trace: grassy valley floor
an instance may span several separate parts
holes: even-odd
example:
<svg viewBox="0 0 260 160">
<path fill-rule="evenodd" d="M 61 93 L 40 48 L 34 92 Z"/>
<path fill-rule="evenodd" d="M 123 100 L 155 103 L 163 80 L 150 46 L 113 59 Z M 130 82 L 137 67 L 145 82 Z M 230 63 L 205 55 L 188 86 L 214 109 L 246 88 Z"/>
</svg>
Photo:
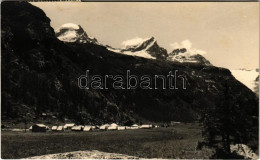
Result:
<svg viewBox="0 0 260 160">
<path fill-rule="evenodd" d="M 96 150 L 111 153 L 116 153 L 143 158 L 208 158 L 213 154 L 213 150 L 205 148 L 201 150 L 196 150 L 197 142 L 202 139 L 201 134 L 201 125 L 194 123 L 187 124 L 179 124 L 171 127 L 165 128 L 141 129 L 135 130 L 113 131 L 102 131 L 80 132 L 65 132 L 59 133 L 55 132 L 41 133 L 2 131 L 1 140 L 2 138 L 1 151 L 1 158 L 7 159 L 24 158 L 43 155 L 76 151 L 89 151 Z"/>
</svg>

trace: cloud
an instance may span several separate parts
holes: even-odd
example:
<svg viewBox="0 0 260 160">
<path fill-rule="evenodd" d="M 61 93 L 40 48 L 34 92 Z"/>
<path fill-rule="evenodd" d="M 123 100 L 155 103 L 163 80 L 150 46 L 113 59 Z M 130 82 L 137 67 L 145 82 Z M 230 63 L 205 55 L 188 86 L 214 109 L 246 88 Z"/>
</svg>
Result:
<svg viewBox="0 0 260 160">
<path fill-rule="evenodd" d="M 135 37 L 135 38 L 128 40 L 122 42 L 121 45 L 125 48 L 129 47 L 130 46 L 135 46 L 148 39 L 146 38 Z"/>
<path fill-rule="evenodd" d="M 185 48 L 187 49 L 187 53 L 191 55 L 200 54 L 200 55 L 204 55 L 208 52 L 201 50 L 197 50 L 199 49 L 192 48 L 192 42 L 191 44 L 190 40 L 183 40 L 182 42 L 178 43 L 179 42 L 171 43 L 170 46 L 171 46 L 173 50 L 178 49 Z"/>
<path fill-rule="evenodd" d="M 178 49 L 182 48 L 186 48 L 187 50 L 191 48 L 192 47 L 192 43 L 188 40 L 185 40 L 180 43 L 176 42 L 169 45 L 174 49 L 177 49 L 180 48 Z"/>
<path fill-rule="evenodd" d="M 188 50 L 192 56 L 193 55 L 198 54 L 203 55 L 207 54 L 207 52 L 202 50 L 197 50 L 199 49 L 191 48 L 193 49 Z"/>
</svg>

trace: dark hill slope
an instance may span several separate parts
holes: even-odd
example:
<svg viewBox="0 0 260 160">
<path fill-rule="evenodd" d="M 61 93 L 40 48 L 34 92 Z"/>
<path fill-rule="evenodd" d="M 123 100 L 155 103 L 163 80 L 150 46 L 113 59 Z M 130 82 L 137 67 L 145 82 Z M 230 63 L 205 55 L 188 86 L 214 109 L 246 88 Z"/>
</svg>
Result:
<svg viewBox="0 0 260 160">
<path fill-rule="evenodd" d="M 230 93 L 234 96 L 234 101 L 238 104 L 237 110 L 250 120 L 252 116 L 258 117 L 258 100 L 254 93 L 235 79 L 227 69 L 187 63 L 177 63 L 166 61 L 152 60 L 139 57 L 135 57 L 113 53 L 102 46 L 91 44 L 63 43 L 56 38 L 53 30 L 50 26 L 50 20 L 41 9 L 37 8 L 26 2 L 2 2 L 2 29 L 1 34 L 2 42 L 2 87 L 2 121 L 13 119 L 20 121 L 24 117 L 34 117 L 33 121 L 38 120 L 43 113 L 51 113 L 56 116 L 61 120 L 68 118 L 80 123 L 98 123 L 113 122 L 124 123 L 142 120 L 159 121 L 168 121 L 172 120 L 183 121 L 193 121 L 197 119 L 205 108 L 218 106 L 226 84 L 230 87 Z M 106 75 L 126 75 L 126 70 L 131 70 L 131 74 L 140 75 L 166 75 L 170 71 L 179 70 L 179 73 L 186 75 L 187 81 L 187 90 L 180 89 L 176 90 L 162 89 L 162 86 L 158 86 L 159 89 L 145 90 L 140 89 L 124 90 L 119 90 L 111 89 L 112 80 L 108 80 L 108 90 L 83 90 L 78 88 L 77 79 L 80 75 L 85 74 L 87 69 L 90 70 L 90 74 Z M 181 89 L 181 83 L 177 86 Z M 241 122 L 245 120 L 241 117 Z"/>
</svg>

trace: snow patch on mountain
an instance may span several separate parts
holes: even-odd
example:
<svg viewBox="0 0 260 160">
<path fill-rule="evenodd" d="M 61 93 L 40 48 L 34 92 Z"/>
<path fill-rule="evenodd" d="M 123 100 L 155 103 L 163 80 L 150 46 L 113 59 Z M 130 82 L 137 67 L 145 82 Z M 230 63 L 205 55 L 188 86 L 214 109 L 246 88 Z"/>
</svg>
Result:
<svg viewBox="0 0 260 160">
<path fill-rule="evenodd" d="M 77 39 L 77 33 L 74 31 L 69 31 L 64 34 L 58 37 L 59 40 L 67 42 L 75 42 Z"/>
<path fill-rule="evenodd" d="M 66 42 L 73 42 L 77 41 L 78 35 L 75 29 L 71 28 L 70 30 L 70 28 L 66 28 L 67 30 L 67 31 L 57 37 L 59 40 Z M 62 26 L 60 29 L 55 31 L 57 33 L 64 29 L 65 27 Z"/>
<path fill-rule="evenodd" d="M 130 51 L 121 51 L 121 49 L 116 49 L 111 47 L 107 47 L 108 50 L 113 52 L 123 54 L 132 56 L 136 56 L 150 59 L 155 59 L 157 58 L 153 57 L 145 51 L 132 52 Z"/>
<path fill-rule="evenodd" d="M 127 55 L 136 56 L 142 57 L 150 59 L 156 59 L 156 58 L 150 55 L 147 51 L 152 45 L 156 42 L 153 37 L 151 38 L 141 38 L 138 37 L 128 40 L 122 42 L 123 48 L 121 50 L 122 53 Z"/>
<path fill-rule="evenodd" d="M 117 53 L 122 53 L 121 50 L 121 49 L 110 47 L 112 46 L 106 45 L 105 48 L 106 46 L 107 50 Z"/>
<path fill-rule="evenodd" d="M 237 69 L 235 70 L 231 70 L 232 75 L 239 81 L 249 88 L 250 89 L 255 92 L 258 87 L 258 81 L 259 73 L 258 69 L 252 70 L 241 69 Z"/>
<path fill-rule="evenodd" d="M 157 58 L 153 57 L 145 51 L 132 52 L 130 51 L 124 51 L 123 53 L 127 55 L 135 56 L 142 57 L 150 59 L 155 59 Z"/>
<path fill-rule="evenodd" d="M 143 43 L 143 42 L 148 40 L 150 38 L 145 38 L 135 37 L 135 38 L 127 40 L 122 42 L 121 45 L 123 46 L 122 49 L 127 49 L 133 47 L 135 47 Z"/>
<path fill-rule="evenodd" d="M 69 28 L 76 30 L 78 30 L 80 28 L 79 25 L 71 23 L 65 23 L 67 24 L 63 24 L 60 28 L 60 29 Z"/>
</svg>

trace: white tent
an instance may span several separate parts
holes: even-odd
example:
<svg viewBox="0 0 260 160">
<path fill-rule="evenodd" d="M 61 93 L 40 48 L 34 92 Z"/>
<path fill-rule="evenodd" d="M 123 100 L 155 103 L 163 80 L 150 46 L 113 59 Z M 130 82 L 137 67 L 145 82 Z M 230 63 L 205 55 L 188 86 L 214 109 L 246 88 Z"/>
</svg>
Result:
<svg viewBox="0 0 260 160">
<path fill-rule="evenodd" d="M 145 125 L 141 125 L 140 128 L 144 129 L 148 129 L 152 128 L 152 125 L 147 124 Z"/>
<path fill-rule="evenodd" d="M 45 127 L 46 129 L 47 126 L 43 124 L 34 124 L 40 127 Z"/>
<path fill-rule="evenodd" d="M 117 130 L 118 125 L 114 123 L 113 123 L 109 126 L 108 126 L 107 130 Z"/>
<path fill-rule="evenodd" d="M 111 125 L 107 124 L 105 124 L 101 126 L 98 128 L 101 130 L 107 130 L 107 128 Z"/>
<path fill-rule="evenodd" d="M 32 126 L 30 126 L 29 130 L 32 130 Z"/>
<path fill-rule="evenodd" d="M 78 125 L 80 126 L 75 126 L 70 129 L 73 131 L 82 131 L 83 127 L 84 126 Z"/>
<path fill-rule="evenodd" d="M 136 124 L 135 124 L 131 126 L 131 129 L 138 129 L 140 127 Z"/>
<path fill-rule="evenodd" d="M 120 130 L 125 130 L 127 128 L 124 126 L 118 126 L 117 129 Z"/>
<path fill-rule="evenodd" d="M 92 126 L 84 126 L 83 132 L 84 131 L 88 131 L 92 130 Z"/>
<path fill-rule="evenodd" d="M 57 129 L 57 131 L 63 131 L 63 126 L 58 126 Z"/>
<path fill-rule="evenodd" d="M 131 129 L 131 127 L 130 126 L 126 126 L 126 129 Z"/>
<path fill-rule="evenodd" d="M 75 123 L 67 123 L 69 124 L 65 124 L 64 127 L 65 130 L 68 130 L 73 129 L 71 128 L 75 126 Z"/>
<path fill-rule="evenodd" d="M 58 126 L 52 126 L 51 130 L 53 131 L 57 131 Z"/>
</svg>

